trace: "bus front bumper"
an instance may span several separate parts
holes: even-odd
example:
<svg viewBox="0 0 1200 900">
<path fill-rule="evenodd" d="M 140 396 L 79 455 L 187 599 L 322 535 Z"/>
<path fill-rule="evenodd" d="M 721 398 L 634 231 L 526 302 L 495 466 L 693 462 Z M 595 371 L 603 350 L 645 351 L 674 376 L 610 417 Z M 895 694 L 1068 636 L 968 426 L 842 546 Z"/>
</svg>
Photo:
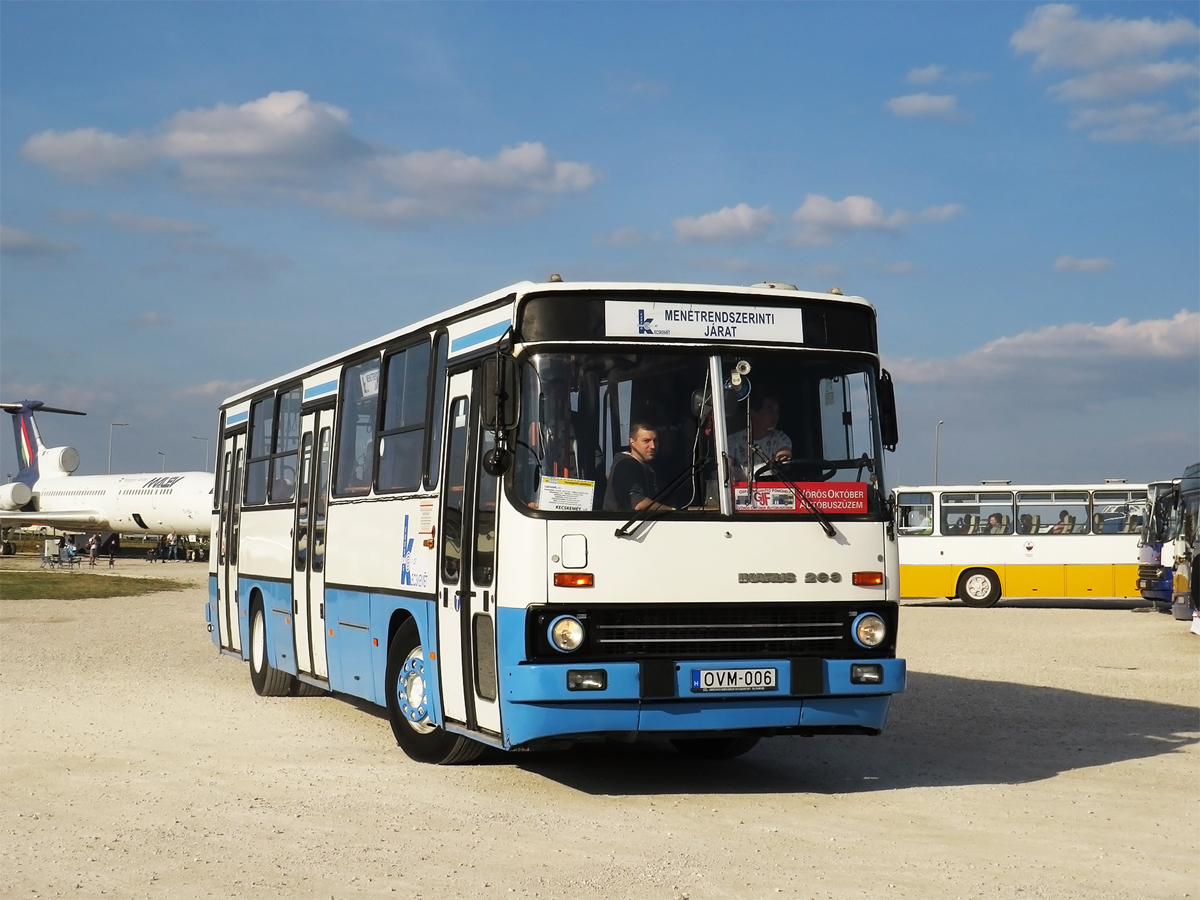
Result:
<svg viewBox="0 0 1200 900">
<path fill-rule="evenodd" d="M 892 694 L 905 690 L 906 670 L 904 659 L 768 660 L 674 661 L 674 684 L 660 682 L 655 697 L 645 697 L 647 680 L 638 661 L 590 665 L 530 664 L 507 667 L 502 683 L 505 744 L 513 748 L 539 739 L 616 737 L 627 740 L 645 737 L 695 736 L 722 731 L 747 731 L 765 734 L 880 733 L 884 728 Z M 695 692 L 692 687 L 693 668 L 774 668 L 777 682 L 773 690 Z M 852 682 L 851 666 L 878 667 L 869 673 L 870 683 Z M 581 671 L 592 685 L 602 680 L 603 689 L 571 690 L 569 681 L 579 684 Z M 793 672 L 793 665 L 805 667 L 805 673 Z"/>
</svg>

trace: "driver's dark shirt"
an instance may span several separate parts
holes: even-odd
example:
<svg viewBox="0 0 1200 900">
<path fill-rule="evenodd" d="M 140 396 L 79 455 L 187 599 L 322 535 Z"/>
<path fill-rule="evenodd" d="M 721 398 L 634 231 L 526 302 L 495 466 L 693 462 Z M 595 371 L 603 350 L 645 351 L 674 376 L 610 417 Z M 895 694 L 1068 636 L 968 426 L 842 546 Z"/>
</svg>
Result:
<svg viewBox="0 0 1200 900">
<path fill-rule="evenodd" d="M 633 510 L 643 499 L 652 498 L 658 493 L 657 479 L 653 468 L 627 452 L 616 454 L 609 477 L 603 504 L 603 510 Z"/>
</svg>

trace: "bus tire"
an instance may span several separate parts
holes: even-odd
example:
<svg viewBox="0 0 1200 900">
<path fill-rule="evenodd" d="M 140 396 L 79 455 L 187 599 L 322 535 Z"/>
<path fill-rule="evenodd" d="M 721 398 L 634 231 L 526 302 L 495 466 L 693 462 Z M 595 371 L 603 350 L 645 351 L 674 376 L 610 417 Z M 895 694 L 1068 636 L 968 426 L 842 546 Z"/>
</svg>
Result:
<svg viewBox="0 0 1200 900">
<path fill-rule="evenodd" d="M 984 608 L 993 606 L 1000 600 L 1001 592 L 999 580 L 995 573 L 987 569 L 969 569 L 961 575 L 958 584 L 957 596 L 967 607 Z"/>
<path fill-rule="evenodd" d="M 252 603 L 250 614 L 250 641 L 249 664 L 251 680 L 257 694 L 261 696 L 287 696 L 292 690 L 292 676 L 273 667 L 269 662 L 266 643 L 265 615 L 261 599 L 257 598 Z"/>
<path fill-rule="evenodd" d="M 429 687 L 424 672 L 427 663 L 415 621 L 409 618 L 400 627 L 390 644 L 385 679 L 385 688 L 390 722 L 398 745 L 412 760 L 433 764 L 454 764 L 470 762 L 482 752 L 484 745 L 465 737 L 446 732 L 430 719 L 428 705 Z"/>
<path fill-rule="evenodd" d="M 728 759 L 740 756 L 748 752 L 756 746 L 761 738 L 757 735 L 734 734 L 702 738 L 687 738 L 671 739 L 670 743 L 682 754 L 703 759 Z"/>
</svg>

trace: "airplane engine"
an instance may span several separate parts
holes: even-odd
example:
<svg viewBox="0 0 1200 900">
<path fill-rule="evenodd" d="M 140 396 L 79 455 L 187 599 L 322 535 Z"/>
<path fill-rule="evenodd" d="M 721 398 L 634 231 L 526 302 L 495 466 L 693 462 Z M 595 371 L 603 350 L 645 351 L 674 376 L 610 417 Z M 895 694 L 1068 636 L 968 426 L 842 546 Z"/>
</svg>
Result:
<svg viewBox="0 0 1200 900">
<path fill-rule="evenodd" d="M 59 447 L 45 448 L 41 450 L 39 464 L 43 476 L 60 474 L 69 475 L 77 469 L 80 463 L 80 457 L 78 452 L 74 447 L 65 446 Z"/>
<path fill-rule="evenodd" d="M 20 482 L 10 482 L 0 486 L 0 509 L 11 511 L 18 511 L 32 500 L 32 492 L 28 486 Z"/>
</svg>

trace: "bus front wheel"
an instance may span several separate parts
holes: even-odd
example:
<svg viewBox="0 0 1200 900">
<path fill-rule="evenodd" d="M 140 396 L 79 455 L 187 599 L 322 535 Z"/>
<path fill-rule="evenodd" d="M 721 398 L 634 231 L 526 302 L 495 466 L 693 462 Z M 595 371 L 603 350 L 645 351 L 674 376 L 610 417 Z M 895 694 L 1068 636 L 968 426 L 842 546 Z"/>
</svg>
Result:
<svg viewBox="0 0 1200 900">
<path fill-rule="evenodd" d="M 393 732 L 399 746 L 411 758 L 420 762 L 436 764 L 464 763 L 476 759 L 484 745 L 459 735 L 450 734 L 436 725 L 429 716 L 429 682 L 426 677 L 426 668 L 429 664 L 420 642 L 420 636 L 415 622 L 411 618 L 402 624 L 390 644 L 385 679 L 388 712 Z"/>
<path fill-rule="evenodd" d="M 293 678 L 287 673 L 279 670 L 270 665 L 267 651 L 265 619 L 263 605 L 260 599 L 256 599 L 251 606 L 250 653 L 249 664 L 252 683 L 257 694 L 261 696 L 286 696 L 291 692 Z"/>
<path fill-rule="evenodd" d="M 999 580 L 995 573 L 986 569 L 975 569 L 964 572 L 959 581 L 957 596 L 966 606 L 979 608 L 992 607 L 1000 600 L 1001 592 Z"/>
</svg>

